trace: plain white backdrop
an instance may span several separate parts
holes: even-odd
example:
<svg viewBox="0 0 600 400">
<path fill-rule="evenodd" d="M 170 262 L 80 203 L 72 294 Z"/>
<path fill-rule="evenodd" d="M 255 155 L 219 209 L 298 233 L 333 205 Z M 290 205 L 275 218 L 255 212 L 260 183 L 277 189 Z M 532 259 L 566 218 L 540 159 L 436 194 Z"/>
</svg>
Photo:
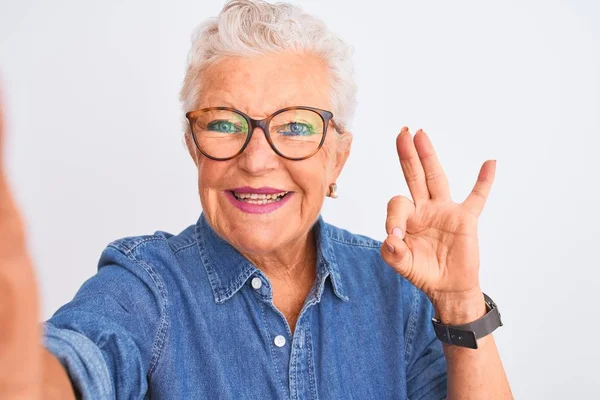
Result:
<svg viewBox="0 0 600 400">
<path fill-rule="evenodd" d="M 487 159 L 498 159 L 496 181 L 480 221 L 481 287 L 498 303 L 506 325 L 494 333 L 515 395 L 519 399 L 600 399 L 600 352 L 597 298 L 600 275 L 600 163 L 598 155 L 600 128 L 600 3 L 596 1 L 431 1 L 293 1 L 321 18 L 354 47 L 360 101 L 352 129 L 355 136 L 352 153 L 338 184 L 340 199 L 327 199 L 322 213 L 330 223 L 383 240 L 386 203 L 395 194 L 410 195 L 397 160 L 394 141 L 402 125 L 428 131 L 449 178 L 454 201 L 463 201 L 473 186 L 482 163 Z M 95 273 L 98 258 L 105 245 L 116 238 L 164 230 L 176 233 L 197 220 L 200 210 L 194 166 L 183 145 L 178 92 L 182 80 L 192 29 L 205 18 L 218 14 L 222 1 L 82 1 L 0 0 L 0 76 L 9 135 L 7 147 L 10 177 L 28 223 L 31 252 L 36 263 L 43 301 L 42 314 L 44 320 L 70 299 L 85 280 Z"/>
</svg>

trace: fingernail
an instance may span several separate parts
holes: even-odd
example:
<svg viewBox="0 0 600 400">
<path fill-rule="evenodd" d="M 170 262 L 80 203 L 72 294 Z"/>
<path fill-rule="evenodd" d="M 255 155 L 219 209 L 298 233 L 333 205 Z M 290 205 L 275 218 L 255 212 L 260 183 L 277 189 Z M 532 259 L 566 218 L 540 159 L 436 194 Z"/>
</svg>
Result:
<svg viewBox="0 0 600 400">
<path fill-rule="evenodd" d="M 388 247 L 389 252 L 394 253 L 395 250 L 393 246 L 386 241 L 387 249 Z"/>
<path fill-rule="evenodd" d="M 392 231 L 392 233 L 393 235 L 398 237 L 402 239 L 403 237 L 403 233 L 401 229 L 397 227 L 394 227 Z"/>
</svg>

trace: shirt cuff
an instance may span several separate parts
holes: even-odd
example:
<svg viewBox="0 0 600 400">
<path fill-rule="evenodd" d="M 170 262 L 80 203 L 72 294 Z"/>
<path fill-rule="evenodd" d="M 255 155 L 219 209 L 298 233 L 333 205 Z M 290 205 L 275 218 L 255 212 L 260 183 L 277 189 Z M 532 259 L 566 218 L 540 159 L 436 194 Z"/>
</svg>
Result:
<svg viewBox="0 0 600 400">
<path fill-rule="evenodd" d="M 99 348 L 90 339 L 78 332 L 66 329 L 58 328 L 46 321 L 43 325 L 43 346 L 54 355 L 65 368 L 73 385 L 79 392 L 83 399 L 115 399 L 109 372 L 106 363 Z"/>
</svg>

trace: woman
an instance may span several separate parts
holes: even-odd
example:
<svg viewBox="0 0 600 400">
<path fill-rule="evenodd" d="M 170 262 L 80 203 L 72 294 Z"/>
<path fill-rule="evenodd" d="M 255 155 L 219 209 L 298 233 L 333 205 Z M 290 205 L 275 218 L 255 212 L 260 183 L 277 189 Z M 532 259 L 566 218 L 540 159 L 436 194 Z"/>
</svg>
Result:
<svg viewBox="0 0 600 400">
<path fill-rule="evenodd" d="M 413 199 L 398 195 L 389 202 L 385 244 L 329 225 L 319 215 L 325 196 L 337 197 L 336 181 L 350 152 L 352 134 L 345 128 L 353 111 L 355 93 L 349 49 L 314 18 L 289 5 L 240 0 L 228 2 L 217 19 L 205 22 L 194 39 L 181 96 L 187 119 L 186 144 L 198 170 L 198 186 L 203 212 L 196 224 L 175 235 L 159 231 L 152 235 L 124 238 L 111 243 L 101 256 L 98 273 L 85 282 L 72 301 L 62 307 L 43 326 L 43 347 L 39 345 L 35 289 L 23 240 L 22 226 L 3 179 L 0 183 L 2 286 L 2 319 L 5 330 L 0 356 L 0 397 L 5 398 L 140 398 L 276 398 L 367 399 L 511 398 L 510 389 L 490 329 L 477 333 L 467 349 L 459 327 L 497 313 L 493 305 L 486 305 L 478 280 L 477 222 L 494 179 L 495 161 L 484 162 L 472 193 L 461 205 L 451 201 L 447 181 L 427 135 L 419 129 L 413 138 L 404 126 L 397 138 L 398 156 Z M 439 330 L 438 340 L 430 319 L 434 316 Z"/>
</svg>

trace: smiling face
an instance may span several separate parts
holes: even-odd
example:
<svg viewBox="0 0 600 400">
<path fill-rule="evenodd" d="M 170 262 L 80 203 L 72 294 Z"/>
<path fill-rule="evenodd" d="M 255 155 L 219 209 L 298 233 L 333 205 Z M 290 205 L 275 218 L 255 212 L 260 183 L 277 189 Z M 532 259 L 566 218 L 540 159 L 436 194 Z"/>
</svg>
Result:
<svg viewBox="0 0 600 400">
<path fill-rule="evenodd" d="M 244 254 L 267 255 L 303 242 L 319 213 L 330 185 L 336 181 L 349 152 L 349 140 L 341 140 L 330 121 L 324 145 L 316 154 L 306 160 L 292 161 L 277 155 L 270 146 L 262 130 L 257 128 L 243 153 L 231 160 L 217 161 L 207 158 L 198 151 L 191 139 L 187 138 L 188 148 L 198 169 L 198 181 L 201 204 L 208 221 L 218 234 Z M 224 58 L 207 68 L 201 75 L 202 87 L 197 109 L 222 106 L 234 108 L 255 119 L 262 119 L 283 108 L 294 106 L 308 106 L 331 111 L 329 73 L 326 63 L 316 55 L 296 52 L 282 52 L 248 58 L 234 57 Z M 234 127 L 217 119 L 217 123 L 207 124 L 211 132 L 231 133 Z M 310 126 L 305 124 L 287 124 L 285 135 L 305 134 Z M 283 198 L 273 196 L 288 192 Z"/>
</svg>

